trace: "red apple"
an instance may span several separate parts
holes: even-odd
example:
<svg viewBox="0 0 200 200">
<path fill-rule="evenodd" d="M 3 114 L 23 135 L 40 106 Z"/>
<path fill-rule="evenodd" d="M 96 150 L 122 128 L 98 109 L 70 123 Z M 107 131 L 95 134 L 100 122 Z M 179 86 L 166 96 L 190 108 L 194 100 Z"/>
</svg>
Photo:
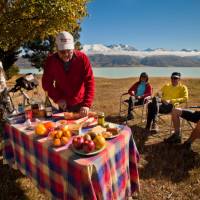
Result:
<svg viewBox="0 0 200 200">
<path fill-rule="evenodd" d="M 95 148 L 95 143 L 91 140 L 85 140 L 83 144 L 83 148 L 82 146 L 83 151 L 87 153 L 92 152 Z"/>
<path fill-rule="evenodd" d="M 78 137 L 74 137 L 72 141 L 73 146 L 77 149 L 81 149 L 84 142 L 84 138 L 81 136 L 76 136 Z"/>
</svg>

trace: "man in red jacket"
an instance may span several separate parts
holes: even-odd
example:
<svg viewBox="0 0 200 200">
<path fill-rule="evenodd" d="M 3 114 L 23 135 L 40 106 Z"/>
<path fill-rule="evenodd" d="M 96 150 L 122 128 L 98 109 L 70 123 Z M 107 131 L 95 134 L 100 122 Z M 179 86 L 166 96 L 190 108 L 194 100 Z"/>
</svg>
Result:
<svg viewBox="0 0 200 200">
<path fill-rule="evenodd" d="M 89 60 L 87 56 L 83 53 L 79 51 L 74 49 L 74 38 L 69 32 L 63 31 L 58 34 L 56 38 L 56 42 L 57 52 L 53 54 L 48 57 L 44 67 L 44 72 L 42 78 L 42 86 L 44 90 L 48 92 L 49 97 L 56 103 L 57 103 L 61 111 L 80 112 L 81 116 L 86 116 L 88 113 L 93 101 L 94 97 L 95 86 L 93 73 L 91 65 Z"/>
</svg>

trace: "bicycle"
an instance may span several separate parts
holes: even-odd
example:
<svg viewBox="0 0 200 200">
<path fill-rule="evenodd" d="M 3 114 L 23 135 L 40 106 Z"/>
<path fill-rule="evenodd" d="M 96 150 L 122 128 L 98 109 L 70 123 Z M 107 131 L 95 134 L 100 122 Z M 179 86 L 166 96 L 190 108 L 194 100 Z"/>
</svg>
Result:
<svg viewBox="0 0 200 200">
<path fill-rule="evenodd" d="M 0 122 L 5 121 L 8 116 L 13 116 L 11 115 L 17 114 L 18 110 L 16 107 L 16 106 L 13 101 L 16 96 L 14 96 L 17 92 L 18 94 L 17 98 L 18 97 L 22 97 L 22 106 L 24 108 L 31 105 L 31 99 L 27 93 L 24 91 L 29 91 L 35 89 L 39 85 L 38 81 L 32 73 L 29 73 L 25 75 L 17 79 L 16 79 L 14 87 L 13 87 L 9 89 L 6 88 L 0 95 Z"/>
<path fill-rule="evenodd" d="M 16 100 L 16 96 L 13 96 L 17 93 L 19 94 L 18 97 L 22 97 L 22 107 L 24 108 L 28 106 L 31 106 L 32 100 L 29 96 L 25 91 L 29 91 L 35 89 L 39 85 L 38 81 L 32 73 L 29 73 L 25 75 L 17 79 L 16 79 L 14 87 L 10 88 L 5 88 L 0 94 L 0 156 L 2 152 L 2 135 L 4 123 L 6 122 L 9 117 L 14 117 L 12 116 L 18 115 L 18 108 L 17 110 L 15 103 L 12 101 Z"/>
</svg>

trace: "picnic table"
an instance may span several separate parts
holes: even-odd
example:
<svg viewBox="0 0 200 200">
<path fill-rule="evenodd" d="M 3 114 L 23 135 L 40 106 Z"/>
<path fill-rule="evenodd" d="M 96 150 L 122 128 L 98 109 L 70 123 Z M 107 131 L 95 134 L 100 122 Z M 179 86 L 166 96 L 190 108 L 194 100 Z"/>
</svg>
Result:
<svg viewBox="0 0 200 200">
<path fill-rule="evenodd" d="M 47 137 L 40 137 L 36 136 L 33 130 L 27 130 L 24 124 L 16 124 L 6 123 L 4 128 L 3 141 L 3 163 L 8 165 L 13 168 L 18 170 L 25 175 L 32 179 L 33 183 L 38 187 L 40 191 L 45 193 L 53 199 L 80 200 L 112 200 L 110 199 L 124 200 L 133 195 L 134 192 L 139 191 L 139 180 L 138 167 L 139 155 L 130 128 L 124 125 L 119 135 L 119 136 L 107 141 L 106 148 L 98 154 L 90 156 L 82 156 L 77 154 L 72 150 L 72 146 L 70 142 L 65 146 L 54 148 Z"/>
</svg>

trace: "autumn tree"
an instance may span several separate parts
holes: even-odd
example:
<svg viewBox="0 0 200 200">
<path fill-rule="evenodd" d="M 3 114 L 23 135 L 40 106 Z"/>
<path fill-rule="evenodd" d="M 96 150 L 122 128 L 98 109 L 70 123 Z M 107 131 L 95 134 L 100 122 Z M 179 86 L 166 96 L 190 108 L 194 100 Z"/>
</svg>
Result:
<svg viewBox="0 0 200 200">
<path fill-rule="evenodd" d="M 18 49 L 23 43 L 37 39 L 41 39 L 42 40 L 49 37 L 54 36 L 60 31 L 65 30 L 70 31 L 73 35 L 77 34 L 77 30 L 79 30 L 81 21 L 87 14 L 87 9 L 86 5 L 89 0 L 0 0 L 0 25 L 1 29 L 0 34 L 0 48 L 5 51 Z"/>
</svg>

